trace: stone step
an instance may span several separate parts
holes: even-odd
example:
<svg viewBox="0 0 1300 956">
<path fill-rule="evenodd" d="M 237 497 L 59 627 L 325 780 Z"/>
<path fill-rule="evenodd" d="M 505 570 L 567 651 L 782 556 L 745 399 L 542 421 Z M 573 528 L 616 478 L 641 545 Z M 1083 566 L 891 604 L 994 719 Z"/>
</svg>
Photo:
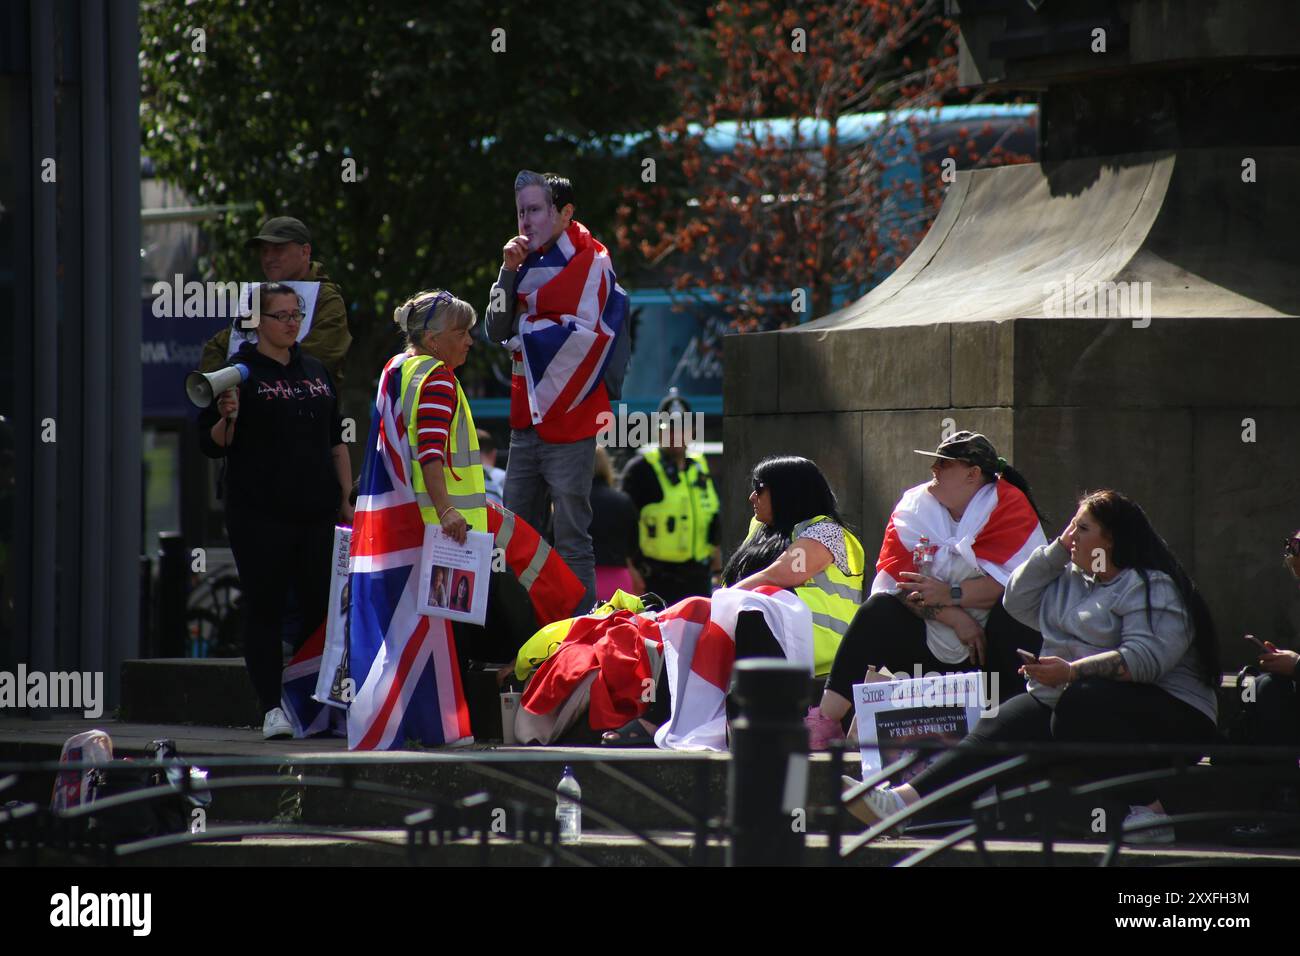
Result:
<svg viewBox="0 0 1300 956">
<path fill-rule="evenodd" d="M 263 717 L 242 658 L 160 658 L 145 660 L 129 660 L 122 663 L 120 719 L 134 723 L 184 723 L 209 726 L 234 727 L 260 727 Z"/>
<path fill-rule="evenodd" d="M 214 782 L 238 776 L 273 776 L 281 766 L 295 773 L 336 777 L 345 770 L 355 780 L 401 788 L 419 796 L 433 794 L 454 801 L 484 791 L 503 804 L 518 800 L 534 806 L 553 806 L 554 790 L 566 762 L 572 763 L 586 803 L 639 830 L 687 827 L 690 822 L 636 789 L 636 784 L 692 813 L 702 798 L 705 813 L 717 819 L 725 814 L 729 755 L 672 753 L 651 748 L 515 748 L 480 746 L 447 750 L 378 754 L 347 751 L 341 739 L 263 742 L 260 731 L 168 725 L 139 725 L 116 721 L 12 721 L 0 726 L 0 761 L 57 760 L 64 738 L 96 725 L 113 736 L 116 756 L 141 757 L 150 739 L 171 736 L 184 758 L 208 769 Z M 352 791 L 277 786 L 218 791 L 209 813 L 209 820 L 270 820 L 287 807 L 298 811 L 303 824 L 364 827 L 399 825 L 412 806 Z M 829 807 L 840 790 L 829 755 L 819 754 L 810 758 L 808 805 Z M 16 799 L 47 802 L 54 782 L 52 773 L 24 775 Z M 275 755 L 273 765 L 255 768 L 217 765 L 212 759 Z M 513 755 L 519 761 L 506 764 L 474 761 L 473 755 Z M 856 774 L 860 761 L 852 753 L 845 758 L 845 772 Z M 806 821 L 809 832 L 823 831 L 825 823 L 814 815 Z M 588 830 L 608 829 L 590 817 Z"/>
<path fill-rule="evenodd" d="M 168 658 L 125 661 L 122 666 L 122 694 L 119 718 L 134 723 L 179 723 L 224 727 L 260 727 L 263 717 L 241 658 Z M 466 687 L 475 697 L 470 702 L 476 725 L 489 724 L 487 737 L 500 740 L 500 730 L 490 688 L 485 690 L 479 681 Z M 1221 724 L 1226 724 L 1239 710 L 1241 702 L 1234 674 L 1226 674 L 1219 692 Z M 819 695 L 820 682 L 809 682 L 810 701 Z M 490 719 L 480 719 L 480 713 Z"/>
<path fill-rule="evenodd" d="M 145 744 L 157 737 L 173 737 L 183 755 L 209 770 L 217 782 L 236 776 L 267 776 L 278 772 L 330 776 L 346 773 L 355 779 L 453 800 L 486 791 L 512 814 L 515 799 L 544 811 L 553 805 L 553 788 L 566 761 L 574 766 L 590 807 L 610 813 L 624 826 L 647 831 L 685 831 L 689 825 L 664 807 L 629 788 L 623 775 L 689 808 L 700 786 L 708 794 L 708 811 L 715 822 L 724 815 L 729 755 L 669 753 L 643 749 L 483 747 L 453 750 L 380 754 L 346 752 L 342 740 L 261 741 L 259 731 L 167 725 L 140 725 L 114 721 L 10 720 L 0 723 L 0 761 L 55 761 L 64 738 L 96 725 L 113 735 L 117 756 L 142 757 Z M 209 828 L 249 821 L 268 823 L 287 810 L 300 826 L 329 830 L 393 830 L 414 807 L 349 791 L 306 789 L 279 784 L 219 791 L 207 815 Z M 1245 781 L 1236 775 L 1210 776 L 1194 767 L 1165 798 L 1171 812 L 1184 813 L 1242 804 Z M 585 815 L 585 833 L 613 864 L 641 865 L 634 839 L 621 835 L 616 824 L 603 824 L 590 812 Z M 393 853 L 342 836 L 304 837 L 302 863 L 342 852 L 336 842 L 355 847 L 358 859 L 378 863 Z M 832 807 L 839 791 L 829 755 L 819 754 L 810 758 L 809 806 Z M 53 772 L 21 775 L 19 787 L 6 791 L 2 798 L 48 802 L 53 780 Z M 1225 825 L 1179 828 L 1180 839 L 1198 844 L 1187 852 L 1206 853 L 1224 838 Z M 239 843 L 248 851 L 273 856 L 290 852 L 279 838 L 252 837 Z M 251 756 L 273 756 L 273 764 L 256 768 L 218 765 L 221 760 L 246 760 Z M 813 812 L 806 820 L 810 841 L 823 840 L 827 821 Z M 501 851 L 507 862 L 527 862 L 528 848 Z M 1025 844 L 1013 840 L 1006 851 L 1024 861 Z M 504 756 L 525 758 L 508 766 L 491 762 Z M 856 775 L 857 759 L 847 756 L 844 771 Z M 471 849 L 448 849 L 453 864 Z M 1096 844 L 1082 843 L 1080 853 L 1097 854 Z M 211 850 L 214 860 L 224 861 L 225 850 Z M 845 832 L 857 832 L 856 824 L 846 820 Z M 1082 824 L 1072 833 L 1087 834 Z"/>
</svg>

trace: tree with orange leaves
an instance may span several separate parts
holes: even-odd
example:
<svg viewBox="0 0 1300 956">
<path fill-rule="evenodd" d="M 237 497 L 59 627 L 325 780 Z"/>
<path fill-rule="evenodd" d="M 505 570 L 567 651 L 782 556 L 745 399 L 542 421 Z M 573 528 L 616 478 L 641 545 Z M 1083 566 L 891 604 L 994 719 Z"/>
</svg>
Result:
<svg viewBox="0 0 1300 956">
<path fill-rule="evenodd" d="M 706 49 L 679 48 L 676 61 L 659 65 L 656 78 L 671 83 L 683 113 L 638 148 L 654 160 L 654 174 L 624 191 L 617 239 L 624 250 L 640 251 L 647 275 L 676 290 L 706 290 L 729 313 L 732 328 L 741 331 L 792 324 L 830 312 L 833 301 L 852 301 L 894 269 L 925 233 L 942 199 L 944 157 L 928 143 L 929 124 L 923 111 L 957 95 L 957 32 L 936 0 L 848 0 L 782 5 L 763 0 L 724 0 L 710 7 Z M 964 165 L 988 165 L 1018 159 L 995 141 L 960 128 L 943 152 Z"/>
</svg>

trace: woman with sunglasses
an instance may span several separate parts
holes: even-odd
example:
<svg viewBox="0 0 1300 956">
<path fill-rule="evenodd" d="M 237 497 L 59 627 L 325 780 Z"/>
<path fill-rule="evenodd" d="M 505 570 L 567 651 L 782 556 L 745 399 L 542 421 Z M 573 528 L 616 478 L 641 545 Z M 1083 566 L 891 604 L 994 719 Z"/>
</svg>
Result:
<svg viewBox="0 0 1300 956">
<path fill-rule="evenodd" d="M 816 463 L 805 458 L 789 456 L 764 458 L 753 469 L 749 502 L 754 512 L 748 534 L 722 571 L 724 586 L 753 590 L 765 586 L 792 590 L 812 612 L 814 671 L 818 677 L 828 673 L 840 641 L 861 601 L 865 567 L 865 554 L 857 537 L 846 527 L 828 481 Z M 601 741 L 608 746 L 649 745 L 658 726 L 668 719 L 671 702 L 664 672 L 650 708 L 639 718 L 616 731 L 607 732 Z M 737 628 L 735 656 L 784 656 L 775 638 L 761 628 Z"/>
<path fill-rule="evenodd" d="M 264 738 L 293 736 L 293 727 L 280 706 L 287 594 L 292 589 L 300 613 L 301 631 L 291 642 L 296 650 L 317 627 L 327 611 L 334 522 L 352 522 L 350 461 L 343 440 L 337 390 L 323 364 L 300 349 L 296 341 L 303 317 L 301 300 L 291 287 L 276 282 L 260 285 L 256 342 L 246 342 L 233 358 L 250 369 L 248 378 L 198 415 L 200 446 L 208 457 L 225 459 L 224 490 L 226 524 L 245 602 L 244 645 L 246 665 L 264 714 Z"/>
<path fill-rule="evenodd" d="M 908 489 L 895 507 L 882 543 L 870 596 L 857 613 L 840 644 L 819 705 L 810 709 L 806 721 L 813 750 L 842 738 L 852 716 L 852 686 L 862 682 L 869 668 L 884 668 L 906 677 L 980 669 L 992 673 L 990 698 L 1005 699 L 1023 691 L 1017 648 L 1036 652 L 1041 640 L 1036 632 L 1011 618 L 1001 607 L 1002 590 L 1011 575 L 1045 539 L 1040 516 L 1025 479 L 1000 456 L 985 435 L 961 430 L 940 443 L 935 452 L 916 451 L 931 459 L 932 480 Z"/>
</svg>

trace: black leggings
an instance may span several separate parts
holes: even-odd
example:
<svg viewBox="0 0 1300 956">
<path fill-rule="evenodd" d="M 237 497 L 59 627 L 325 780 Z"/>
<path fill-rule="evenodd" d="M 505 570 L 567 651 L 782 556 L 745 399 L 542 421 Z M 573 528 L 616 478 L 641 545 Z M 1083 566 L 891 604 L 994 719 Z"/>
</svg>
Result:
<svg viewBox="0 0 1300 956">
<path fill-rule="evenodd" d="M 905 606 L 902 600 L 882 591 L 870 597 L 857 611 L 840 644 L 825 688 L 852 701 L 852 685 L 862 682 L 868 666 L 885 667 L 894 672 L 913 676 L 916 667 L 923 673 L 949 673 L 976 669 L 968 661 L 952 664 L 938 660 L 926 645 L 926 623 Z M 1018 672 L 1022 662 L 1016 652 L 1019 647 L 1037 655 L 1042 641 L 1039 632 L 1017 621 L 998 603 L 991 610 L 984 628 L 988 660 L 984 670 L 998 675 L 998 699 L 1003 702 L 1023 692 L 1026 684 Z"/>
<path fill-rule="evenodd" d="M 1212 742 L 1217 734 L 1214 722 L 1195 708 L 1151 684 L 1128 683 L 1102 678 L 1086 678 L 1068 685 L 1053 709 L 1026 693 L 1002 704 L 995 715 L 981 718 L 965 739 L 908 782 L 923 796 L 1012 756 L 971 753 L 971 747 L 990 742 L 1036 743 L 1057 742 L 1088 743 L 1154 743 L 1191 744 Z M 1102 779 L 1152 769 L 1152 758 L 1105 758 L 1083 761 L 1073 757 L 1069 760 L 1083 779 Z M 1012 786 L 1043 777 L 1041 764 L 1011 780 L 999 781 L 999 786 Z M 1133 803 L 1148 804 L 1157 798 L 1152 789 L 1139 787 L 1124 795 Z M 986 786 L 953 798 L 969 804 Z"/>
<path fill-rule="evenodd" d="M 296 651 L 325 618 L 329 596 L 334 521 L 332 516 L 309 524 L 228 508 L 226 518 L 228 534 L 237 566 L 244 603 L 244 653 L 247 668 L 263 712 L 280 706 L 283 663 L 282 645 L 287 593 L 293 589 L 300 626 L 289 641 Z"/>
<path fill-rule="evenodd" d="M 1255 679 L 1256 701 L 1255 743 L 1260 745 L 1293 746 L 1300 742 L 1300 697 L 1297 693 L 1296 679 L 1277 674 L 1265 673 Z"/>
</svg>

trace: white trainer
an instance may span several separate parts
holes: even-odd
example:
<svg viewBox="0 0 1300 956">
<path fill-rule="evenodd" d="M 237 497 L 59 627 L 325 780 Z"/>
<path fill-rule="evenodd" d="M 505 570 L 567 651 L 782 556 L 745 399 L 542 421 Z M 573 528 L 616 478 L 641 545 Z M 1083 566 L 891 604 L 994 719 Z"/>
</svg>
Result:
<svg viewBox="0 0 1300 956">
<path fill-rule="evenodd" d="M 880 785 L 846 806 L 850 813 L 858 820 L 870 827 L 904 810 L 907 806 L 902 797 L 886 785 Z M 843 791 L 847 792 L 850 788 L 858 786 L 861 782 L 848 775 L 842 775 Z M 894 828 L 893 833 L 901 832 L 901 828 Z"/>
<path fill-rule="evenodd" d="M 1172 825 L 1148 827 L 1129 833 L 1130 829 L 1140 823 L 1156 822 L 1170 820 L 1167 814 L 1157 812 L 1146 806 L 1130 806 L 1128 814 L 1123 823 L 1124 843 L 1145 845 L 1154 844 L 1171 844 L 1175 842 L 1175 833 Z"/>
<path fill-rule="evenodd" d="M 276 707 L 266 713 L 263 725 L 263 735 L 265 740 L 289 738 L 294 736 L 293 727 L 282 708 Z"/>
</svg>

